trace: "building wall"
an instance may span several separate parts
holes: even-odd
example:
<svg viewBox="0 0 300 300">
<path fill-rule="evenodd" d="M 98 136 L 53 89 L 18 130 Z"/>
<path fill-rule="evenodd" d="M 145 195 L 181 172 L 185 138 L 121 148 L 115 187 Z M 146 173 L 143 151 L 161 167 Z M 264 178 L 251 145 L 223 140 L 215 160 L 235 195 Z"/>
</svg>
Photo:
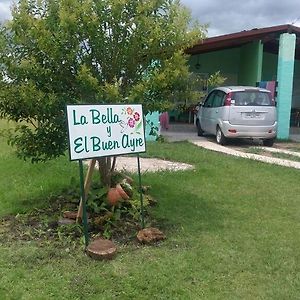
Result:
<svg viewBox="0 0 300 300">
<path fill-rule="evenodd" d="M 293 89 L 292 106 L 292 108 L 295 108 L 300 109 L 300 62 L 299 60 L 295 60 L 294 74 Z"/>
<path fill-rule="evenodd" d="M 240 48 L 240 63 L 239 68 L 238 85 L 248 85 L 255 86 L 256 82 L 261 80 L 262 63 L 263 55 L 263 46 L 260 41 L 256 41 L 245 45 Z"/>
<path fill-rule="evenodd" d="M 263 59 L 262 75 L 262 79 L 260 80 L 264 81 L 277 80 L 278 55 L 264 52 Z M 292 109 L 293 108 L 295 108 L 300 109 L 300 62 L 299 60 L 295 60 L 294 78 L 293 83 Z"/>
<path fill-rule="evenodd" d="M 240 61 L 240 48 L 232 48 L 234 49 L 229 49 L 217 51 L 213 51 L 213 52 L 196 55 L 191 56 L 189 60 L 190 70 L 195 73 L 201 74 L 205 74 L 209 75 L 214 73 L 220 71 L 222 76 L 226 77 L 227 79 L 223 85 L 236 85 L 238 80 L 238 73 Z M 200 67 L 198 69 L 195 67 L 198 63 Z"/>
<path fill-rule="evenodd" d="M 262 81 L 269 81 L 276 80 L 277 76 L 277 69 L 278 59 L 278 55 L 264 52 L 263 55 L 262 74 Z"/>
<path fill-rule="evenodd" d="M 263 45 L 258 41 L 246 45 L 239 48 L 226 49 L 192 56 L 189 61 L 191 71 L 195 73 L 211 75 L 210 74 L 220 71 L 222 76 L 227 78 L 223 85 L 251 85 L 255 86 L 256 82 L 261 80 L 263 56 Z M 200 65 L 197 70 L 196 65 Z"/>
<path fill-rule="evenodd" d="M 223 85 L 254 85 L 255 87 L 257 81 L 269 81 L 277 79 L 278 55 L 265 52 L 263 52 L 263 45 L 259 42 L 255 42 L 246 45 L 240 48 L 234 48 L 196 55 L 191 56 L 189 60 L 190 70 L 197 74 L 209 75 L 218 71 L 220 71 L 222 76 L 227 78 Z M 295 65 L 293 89 L 292 108 L 300 108 L 300 61 L 295 59 Z M 196 64 L 200 65 L 200 69 L 196 69 Z"/>
</svg>

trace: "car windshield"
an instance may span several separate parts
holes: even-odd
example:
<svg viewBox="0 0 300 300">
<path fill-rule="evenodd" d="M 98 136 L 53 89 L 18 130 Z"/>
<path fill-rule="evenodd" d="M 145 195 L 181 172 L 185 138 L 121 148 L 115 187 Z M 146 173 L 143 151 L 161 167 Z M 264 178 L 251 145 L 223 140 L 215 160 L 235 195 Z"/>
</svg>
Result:
<svg viewBox="0 0 300 300">
<path fill-rule="evenodd" d="M 232 100 L 234 100 L 235 106 L 274 106 L 274 104 L 271 97 L 271 94 L 267 92 L 253 91 L 242 91 L 238 92 L 234 92 L 232 95 Z"/>
</svg>

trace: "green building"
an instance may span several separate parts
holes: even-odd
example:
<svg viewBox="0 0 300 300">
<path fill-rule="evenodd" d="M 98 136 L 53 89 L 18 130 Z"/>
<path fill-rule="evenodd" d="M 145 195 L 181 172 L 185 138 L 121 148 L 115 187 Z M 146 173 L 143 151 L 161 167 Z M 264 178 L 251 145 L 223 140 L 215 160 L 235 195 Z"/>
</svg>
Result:
<svg viewBox="0 0 300 300">
<path fill-rule="evenodd" d="M 290 126 L 299 127 L 300 119 L 300 28 L 290 25 L 282 25 L 272 27 L 256 29 L 215 37 L 205 39 L 186 51 L 191 55 L 189 63 L 192 71 L 199 74 L 199 76 L 207 76 L 219 70 L 223 76 L 227 78 L 224 85 L 248 85 L 255 86 L 257 82 L 266 81 L 277 81 L 277 94 L 276 98 L 278 113 L 278 139 L 289 139 L 290 130 Z"/>
</svg>

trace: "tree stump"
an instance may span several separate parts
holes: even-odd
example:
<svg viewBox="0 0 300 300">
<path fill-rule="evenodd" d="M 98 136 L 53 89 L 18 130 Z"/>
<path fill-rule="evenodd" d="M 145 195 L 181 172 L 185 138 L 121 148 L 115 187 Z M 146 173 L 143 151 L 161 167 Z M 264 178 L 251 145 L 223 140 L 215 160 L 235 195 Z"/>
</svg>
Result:
<svg viewBox="0 0 300 300">
<path fill-rule="evenodd" d="M 90 243 L 88 246 L 86 251 L 89 256 L 94 259 L 99 260 L 108 259 L 106 260 L 111 259 L 115 256 L 117 249 L 113 242 L 109 240 L 98 238 Z"/>
</svg>

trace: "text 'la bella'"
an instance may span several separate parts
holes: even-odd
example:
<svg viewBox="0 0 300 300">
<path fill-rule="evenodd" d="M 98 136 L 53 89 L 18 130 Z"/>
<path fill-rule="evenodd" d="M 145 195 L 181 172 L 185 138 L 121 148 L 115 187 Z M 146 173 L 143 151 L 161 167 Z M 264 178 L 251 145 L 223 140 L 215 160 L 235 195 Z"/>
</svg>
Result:
<svg viewBox="0 0 300 300">
<path fill-rule="evenodd" d="M 72 115 L 73 125 L 77 125 L 98 124 L 115 124 L 120 122 L 120 120 L 118 114 L 113 113 L 113 112 L 112 108 L 107 108 L 105 113 L 101 113 L 99 110 L 95 109 L 90 109 L 89 112 L 88 116 L 83 114 L 78 115 L 76 114 L 76 110 L 73 110 Z"/>
</svg>

